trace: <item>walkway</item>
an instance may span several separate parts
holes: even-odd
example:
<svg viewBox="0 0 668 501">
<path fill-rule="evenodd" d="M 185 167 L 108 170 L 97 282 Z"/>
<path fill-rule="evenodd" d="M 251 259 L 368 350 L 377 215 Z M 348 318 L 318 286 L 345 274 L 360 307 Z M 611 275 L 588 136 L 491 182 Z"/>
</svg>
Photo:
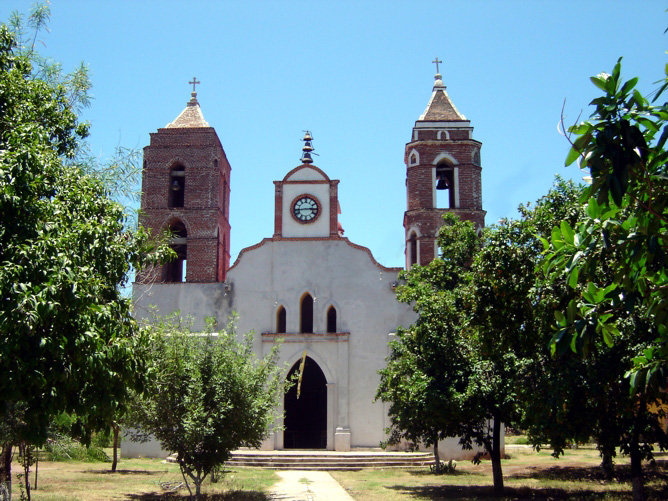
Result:
<svg viewBox="0 0 668 501">
<path fill-rule="evenodd" d="M 280 470 L 275 473 L 282 479 L 271 488 L 269 493 L 272 500 L 309 501 L 352 501 L 353 499 L 329 473 L 321 471 L 287 470 Z"/>
</svg>

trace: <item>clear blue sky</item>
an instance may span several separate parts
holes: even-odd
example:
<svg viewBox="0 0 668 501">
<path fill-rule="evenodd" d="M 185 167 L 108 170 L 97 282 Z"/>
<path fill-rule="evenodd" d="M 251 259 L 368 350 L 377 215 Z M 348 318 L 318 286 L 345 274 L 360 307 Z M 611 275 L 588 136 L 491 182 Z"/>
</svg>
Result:
<svg viewBox="0 0 668 501">
<path fill-rule="evenodd" d="M 556 129 L 564 102 L 567 123 L 589 114 L 588 103 L 598 93 L 587 77 L 611 69 L 618 57 L 624 56 L 623 76 L 640 76 L 639 88 L 647 92 L 664 73 L 667 17 L 664 1 L 475 1 L 237 1 L 97 1 L 52 0 L 50 31 L 42 36 L 44 54 L 62 62 L 66 71 L 83 61 L 91 68 L 94 102 L 82 117 L 92 123 L 91 145 L 100 158 L 110 154 L 116 145 L 141 148 L 148 144 L 150 134 L 174 119 L 186 105 L 191 88 L 187 83 L 195 75 L 202 82 L 197 93 L 206 120 L 216 129 L 232 166 L 231 239 L 233 261 L 241 249 L 273 234 L 273 182 L 299 164 L 302 130 L 312 130 L 317 163 L 331 178 L 340 179 L 341 221 L 349 239 L 370 248 L 382 265 L 403 266 L 405 191 L 404 146 L 431 93 L 436 55 L 444 61 L 441 69 L 451 100 L 474 125 L 474 137 L 482 142 L 483 202 L 487 225 L 516 214 L 517 204 L 537 199 L 549 189 L 556 174 L 580 179 L 578 168 L 562 166 L 569 145 Z M 27 13 L 32 1 L 2 1 L 0 19 L 6 20 L 11 10 Z"/>
</svg>

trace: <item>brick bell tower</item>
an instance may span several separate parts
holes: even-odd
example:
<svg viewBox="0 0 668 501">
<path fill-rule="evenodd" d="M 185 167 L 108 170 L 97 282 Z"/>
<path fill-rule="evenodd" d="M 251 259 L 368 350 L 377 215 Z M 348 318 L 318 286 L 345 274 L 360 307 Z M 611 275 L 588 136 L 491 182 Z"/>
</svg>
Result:
<svg viewBox="0 0 668 501">
<path fill-rule="evenodd" d="M 150 135 L 150 144 L 144 148 L 141 209 L 140 222 L 155 234 L 169 229 L 173 234 L 171 245 L 178 255 L 177 259 L 158 268 L 143 271 L 136 280 L 140 282 L 223 282 L 230 262 L 230 227 L 229 220 L 230 166 L 216 131 L 205 121 L 198 102 L 194 86 L 200 82 L 193 78 L 193 91 L 186 107 L 174 121 Z"/>
<path fill-rule="evenodd" d="M 407 209 L 404 216 L 406 268 L 408 269 L 414 264 L 426 265 L 437 256 L 438 250 L 436 241 L 438 230 L 442 224 L 442 215 L 447 212 L 455 213 L 463 219 L 473 221 L 479 229 L 483 227 L 485 212 L 482 208 L 480 148 L 482 144 L 472 138 L 473 129 L 468 119 L 457 110 L 447 94 L 438 66 L 442 61 L 436 59 L 437 71 L 431 97 L 424 112 L 415 123 L 411 141 L 406 144 L 404 161 L 406 165 Z"/>
</svg>

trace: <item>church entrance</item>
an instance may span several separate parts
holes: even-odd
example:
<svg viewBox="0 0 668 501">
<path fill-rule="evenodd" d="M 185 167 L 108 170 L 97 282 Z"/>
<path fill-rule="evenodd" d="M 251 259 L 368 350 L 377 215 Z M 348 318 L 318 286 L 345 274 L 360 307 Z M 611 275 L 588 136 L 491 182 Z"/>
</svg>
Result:
<svg viewBox="0 0 668 501">
<path fill-rule="evenodd" d="M 284 449 L 325 449 L 327 438 L 327 392 L 326 379 L 318 364 L 309 357 L 306 357 L 299 397 L 297 399 L 297 383 L 295 383 L 285 395 L 284 400 L 285 415 L 284 420 Z M 299 373 L 301 359 L 293 365 L 288 375 L 288 379 Z"/>
</svg>

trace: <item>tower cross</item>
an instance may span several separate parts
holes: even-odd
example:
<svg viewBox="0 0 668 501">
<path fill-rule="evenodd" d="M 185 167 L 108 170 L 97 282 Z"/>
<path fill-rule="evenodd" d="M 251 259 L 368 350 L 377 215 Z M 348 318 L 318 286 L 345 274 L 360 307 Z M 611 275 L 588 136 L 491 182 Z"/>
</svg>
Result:
<svg viewBox="0 0 668 501">
<path fill-rule="evenodd" d="M 202 83 L 195 78 L 197 77 L 193 77 L 193 80 L 188 82 L 188 83 L 193 85 L 193 92 L 196 92 L 196 85 Z"/>
<path fill-rule="evenodd" d="M 436 72 L 438 75 L 439 71 L 439 63 L 442 63 L 443 61 L 438 59 L 438 57 L 437 57 L 431 62 L 436 64 Z"/>
</svg>

